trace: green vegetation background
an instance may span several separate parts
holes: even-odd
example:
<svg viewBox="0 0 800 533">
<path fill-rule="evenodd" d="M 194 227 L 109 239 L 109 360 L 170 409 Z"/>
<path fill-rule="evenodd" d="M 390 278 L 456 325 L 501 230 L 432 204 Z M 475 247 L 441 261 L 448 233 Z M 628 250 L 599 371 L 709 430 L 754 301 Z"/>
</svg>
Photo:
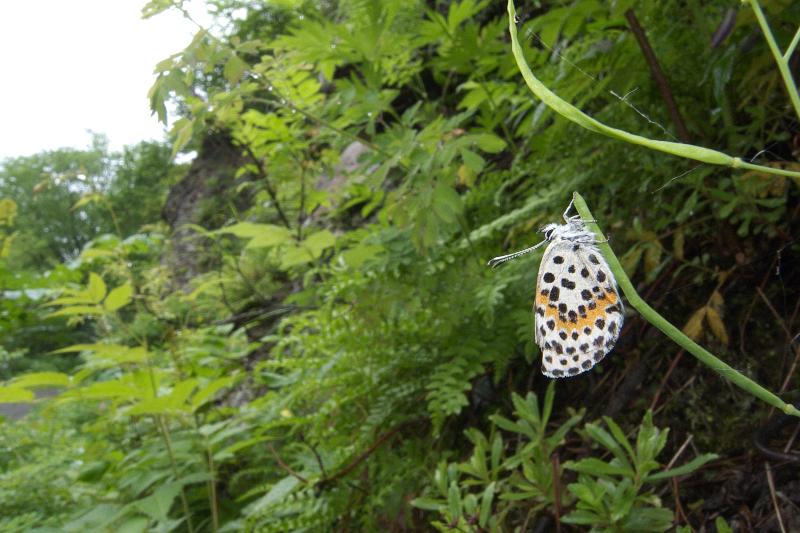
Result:
<svg viewBox="0 0 800 533">
<path fill-rule="evenodd" d="M 640 294 L 657 310 L 736 369 L 789 400 L 796 400 L 800 293 L 797 180 L 785 177 L 700 164 L 604 138 L 566 121 L 530 94 L 511 55 L 505 2 L 373 0 L 251 2 L 217 0 L 213 28 L 201 29 L 186 49 L 160 63 L 150 96 L 154 111 L 166 121 L 168 107 L 177 113 L 169 147 L 147 142 L 113 154 L 100 135 L 87 150 L 63 150 L 3 161 L 0 171 L 0 402 L 30 403 L 36 411 L 0 422 L 0 531 L 595 531 L 790 530 L 800 527 L 791 422 L 687 356 L 635 314 L 629 315 L 616 350 L 594 371 L 554 383 L 540 375 L 531 308 L 538 252 L 492 271 L 484 265 L 490 257 L 537 242 L 539 226 L 558 220 L 575 190 L 583 194 Z M 517 28 L 527 63 L 548 88 L 601 122 L 654 139 L 675 141 L 675 126 L 624 16 L 633 7 L 663 67 L 692 143 L 783 170 L 800 170 L 798 120 L 752 9 L 727 2 L 574 2 L 519 2 Z M 800 24 L 800 4 L 775 0 L 763 4 L 778 43 L 788 46 Z M 153 0 L 143 10 L 149 17 L 182 4 Z M 172 156 L 193 151 L 193 163 L 176 166 Z"/>
</svg>

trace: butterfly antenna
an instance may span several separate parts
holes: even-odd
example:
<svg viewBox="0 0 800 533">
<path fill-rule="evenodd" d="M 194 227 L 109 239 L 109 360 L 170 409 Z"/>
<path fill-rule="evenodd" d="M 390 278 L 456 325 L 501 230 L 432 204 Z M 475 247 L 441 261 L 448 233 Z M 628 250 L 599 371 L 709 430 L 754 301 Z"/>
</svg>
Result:
<svg viewBox="0 0 800 533">
<path fill-rule="evenodd" d="M 535 250 L 548 241 L 544 240 L 539 243 L 531 247 L 509 254 L 493 258 L 486 264 L 493 268 L 502 263 L 511 260 Z"/>
</svg>

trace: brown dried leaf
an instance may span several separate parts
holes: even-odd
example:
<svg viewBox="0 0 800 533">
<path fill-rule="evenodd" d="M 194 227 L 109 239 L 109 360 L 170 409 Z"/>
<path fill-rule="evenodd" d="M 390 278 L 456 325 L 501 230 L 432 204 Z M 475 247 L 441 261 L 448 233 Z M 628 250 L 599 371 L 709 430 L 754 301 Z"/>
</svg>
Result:
<svg viewBox="0 0 800 533">
<path fill-rule="evenodd" d="M 707 310 L 706 316 L 709 327 L 716 338 L 723 344 L 727 345 L 729 341 L 729 338 L 723 322 L 718 312 L 714 308 L 709 306 Z"/>
<path fill-rule="evenodd" d="M 709 300 L 709 305 L 719 312 L 723 312 L 722 311 L 724 304 L 724 299 L 719 292 L 715 290 L 712 294 Z"/>
<path fill-rule="evenodd" d="M 659 266 L 663 250 L 662 246 L 658 240 L 649 242 L 645 247 L 644 256 L 644 267 L 646 276 L 650 276 L 655 270 Z"/>
<path fill-rule="evenodd" d="M 695 311 L 682 330 L 687 336 L 694 340 L 698 340 L 703 330 L 703 322 L 707 312 L 708 308 L 705 306 Z"/>
<path fill-rule="evenodd" d="M 620 262 L 625 272 L 629 277 L 633 277 L 638 267 L 643 251 L 643 246 L 637 245 L 628 250 L 621 259 Z"/>
</svg>

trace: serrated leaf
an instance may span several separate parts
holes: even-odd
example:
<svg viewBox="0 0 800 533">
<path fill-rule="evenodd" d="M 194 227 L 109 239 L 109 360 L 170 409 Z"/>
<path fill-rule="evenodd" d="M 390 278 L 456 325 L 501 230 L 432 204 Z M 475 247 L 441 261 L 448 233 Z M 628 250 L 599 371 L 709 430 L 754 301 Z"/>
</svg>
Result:
<svg viewBox="0 0 800 533">
<path fill-rule="evenodd" d="M 126 283 L 115 288 L 109 293 L 103 304 L 107 311 L 115 311 L 131 302 L 133 292 L 133 288 L 129 282 Z"/>
<path fill-rule="evenodd" d="M 727 345 L 729 341 L 729 338 L 725 327 L 720 315 L 714 307 L 708 306 L 706 309 L 706 318 L 710 329 L 713 334 L 722 344 Z"/>
<path fill-rule="evenodd" d="M 704 305 L 693 314 L 682 329 L 683 333 L 693 340 L 698 340 L 703 330 L 703 324 L 706 314 L 708 308 Z"/>
</svg>

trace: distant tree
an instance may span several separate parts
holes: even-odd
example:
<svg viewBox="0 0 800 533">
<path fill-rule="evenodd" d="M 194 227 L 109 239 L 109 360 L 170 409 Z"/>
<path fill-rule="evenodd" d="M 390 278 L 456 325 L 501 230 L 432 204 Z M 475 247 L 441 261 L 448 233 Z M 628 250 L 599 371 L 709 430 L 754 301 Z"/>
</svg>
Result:
<svg viewBox="0 0 800 533">
<path fill-rule="evenodd" d="M 171 163 L 171 150 L 169 146 L 155 142 L 144 142 L 125 148 L 114 170 L 108 191 L 108 198 L 123 237 L 138 232 L 143 225 L 160 221 L 160 215 L 169 186 L 176 181 L 181 168 Z"/>
<path fill-rule="evenodd" d="M 118 233 L 123 237 L 136 233 L 143 224 L 159 221 L 164 198 L 177 168 L 171 163 L 169 148 L 154 142 L 146 142 L 125 148 L 121 154 L 109 152 L 107 138 L 95 134 L 89 149 L 62 149 L 6 160 L 0 164 L 0 198 L 12 199 L 17 205 L 15 244 L 8 257 L 8 266 L 13 269 L 43 270 L 76 257 L 88 241 L 104 233 Z"/>
</svg>

